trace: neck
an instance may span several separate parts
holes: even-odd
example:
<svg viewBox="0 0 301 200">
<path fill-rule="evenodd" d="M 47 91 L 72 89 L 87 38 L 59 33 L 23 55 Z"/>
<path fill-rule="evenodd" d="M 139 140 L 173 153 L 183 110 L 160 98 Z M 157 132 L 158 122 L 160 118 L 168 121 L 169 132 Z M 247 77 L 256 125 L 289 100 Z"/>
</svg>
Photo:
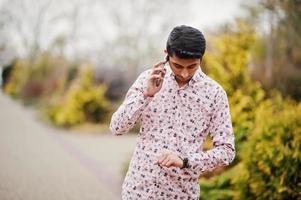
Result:
<svg viewBox="0 0 301 200">
<path fill-rule="evenodd" d="M 189 81 L 185 82 L 181 81 L 176 78 L 175 77 L 177 84 L 178 82 L 178 84 L 180 88 L 186 85 Z"/>
</svg>

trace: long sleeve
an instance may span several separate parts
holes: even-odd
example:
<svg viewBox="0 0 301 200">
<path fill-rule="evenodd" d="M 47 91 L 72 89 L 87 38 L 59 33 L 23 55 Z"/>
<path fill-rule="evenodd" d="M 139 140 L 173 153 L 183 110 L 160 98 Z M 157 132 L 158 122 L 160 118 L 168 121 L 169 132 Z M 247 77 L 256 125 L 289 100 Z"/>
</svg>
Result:
<svg viewBox="0 0 301 200">
<path fill-rule="evenodd" d="M 128 132 L 135 124 L 138 119 L 143 111 L 147 106 L 148 104 L 152 99 L 152 97 L 146 97 L 142 94 L 146 86 L 148 77 L 150 73 L 149 69 L 141 74 L 130 88 L 127 93 L 125 99 L 118 109 L 117 110 L 112 116 L 110 125 L 110 129 L 114 135 L 121 135 Z"/>
<path fill-rule="evenodd" d="M 227 96 L 226 92 L 222 89 L 217 92 L 215 96 L 216 107 L 213 110 L 213 114 L 211 117 L 209 128 L 209 133 L 213 140 L 213 148 L 205 152 L 189 154 L 188 156 L 190 167 L 184 170 L 195 178 L 198 178 L 201 173 L 207 171 L 213 171 L 216 167 L 229 165 L 234 159 L 235 155 L 235 150 L 233 130 L 232 125 L 231 118 Z"/>
</svg>

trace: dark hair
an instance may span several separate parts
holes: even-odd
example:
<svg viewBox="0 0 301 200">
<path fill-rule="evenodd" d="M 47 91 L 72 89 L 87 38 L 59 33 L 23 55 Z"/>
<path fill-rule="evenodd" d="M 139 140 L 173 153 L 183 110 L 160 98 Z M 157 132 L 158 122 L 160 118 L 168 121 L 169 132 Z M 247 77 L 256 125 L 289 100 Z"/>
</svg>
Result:
<svg viewBox="0 0 301 200">
<path fill-rule="evenodd" d="M 195 28 L 189 26 L 183 25 L 174 28 L 171 32 L 168 38 L 166 46 L 167 51 L 169 56 L 173 56 L 175 54 L 177 57 L 182 58 L 202 58 L 205 52 L 206 46 L 206 41 L 202 32 Z"/>
</svg>

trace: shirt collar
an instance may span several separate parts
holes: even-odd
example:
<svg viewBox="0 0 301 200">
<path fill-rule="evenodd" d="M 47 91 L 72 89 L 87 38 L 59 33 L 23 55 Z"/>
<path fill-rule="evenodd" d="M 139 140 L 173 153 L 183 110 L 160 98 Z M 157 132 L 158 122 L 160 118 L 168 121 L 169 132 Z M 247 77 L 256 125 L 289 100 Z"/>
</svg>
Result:
<svg viewBox="0 0 301 200">
<path fill-rule="evenodd" d="M 203 75 L 205 75 L 203 71 L 202 72 L 201 67 L 199 67 L 195 73 L 192 78 L 189 82 L 188 85 L 193 85 L 195 83 L 200 81 L 204 79 L 205 76 Z M 165 66 L 166 70 L 166 76 L 168 77 L 175 78 L 175 76 L 169 64 L 167 62 Z"/>
</svg>

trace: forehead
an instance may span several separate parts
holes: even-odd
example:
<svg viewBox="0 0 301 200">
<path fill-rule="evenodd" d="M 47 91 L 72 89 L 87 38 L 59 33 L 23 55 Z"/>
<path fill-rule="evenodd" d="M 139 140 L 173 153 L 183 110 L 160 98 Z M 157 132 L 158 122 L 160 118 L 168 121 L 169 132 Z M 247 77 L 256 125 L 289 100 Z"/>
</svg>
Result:
<svg viewBox="0 0 301 200">
<path fill-rule="evenodd" d="M 174 55 L 170 57 L 170 61 L 175 64 L 177 64 L 183 66 L 188 66 L 193 65 L 200 64 L 200 59 L 198 58 L 192 58 L 186 59 L 188 58 L 180 58 Z"/>
</svg>

